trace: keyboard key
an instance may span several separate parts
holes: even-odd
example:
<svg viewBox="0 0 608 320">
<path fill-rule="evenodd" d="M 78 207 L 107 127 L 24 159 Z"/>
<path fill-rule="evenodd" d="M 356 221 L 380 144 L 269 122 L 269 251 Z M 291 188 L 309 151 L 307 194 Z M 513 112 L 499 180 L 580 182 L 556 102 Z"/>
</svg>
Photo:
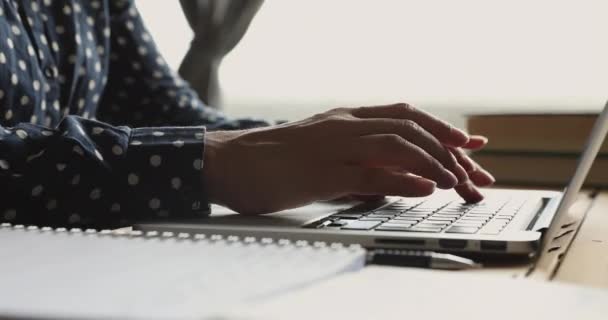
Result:
<svg viewBox="0 0 608 320">
<path fill-rule="evenodd" d="M 446 233 L 454 233 L 471 234 L 475 233 L 480 229 L 476 227 L 475 227 L 453 226 L 452 226 L 446 230 Z"/>
<path fill-rule="evenodd" d="M 398 220 L 408 221 L 417 222 L 422 220 L 424 218 L 420 217 L 402 216 L 398 216 L 393 218 L 393 219 Z"/>
<path fill-rule="evenodd" d="M 456 219 L 460 217 L 460 215 L 453 215 L 443 214 L 435 213 L 437 214 L 433 214 L 430 218 L 439 218 L 452 219 Z"/>
<path fill-rule="evenodd" d="M 416 225 L 418 227 L 425 227 L 434 228 L 438 227 L 443 228 L 449 225 L 450 223 L 448 222 L 424 221 Z"/>
<path fill-rule="evenodd" d="M 410 204 L 400 203 L 395 203 L 383 208 L 395 209 L 404 210 L 413 208 L 414 206 Z"/>
<path fill-rule="evenodd" d="M 484 217 L 470 216 L 466 216 L 466 215 L 461 218 L 460 219 L 460 220 L 467 221 L 467 220 L 472 221 L 485 221 L 483 222 L 490 220 L 491 217 Z"/>
<path fill-rule="evenodd" d="M 375 210 L 374 212 L 375 214 L 379 214 L 396 215 L 402 213 L 403 210 L 401 209 L 381 208 L 383 209 Z"/>
<path fill-rule="evenodd" d="M 335 220 L 326 226 L 333 227 L 340 227 L 345 226 L 348 222 L 349 221 L 339 220 Z"/>
<path fill-rule="evenodd" d="M 465 209 L 459 208 L 444 208 L 439 211 L 439 212 L 452 213 L 463 213 L 468 210 Z"/>
<path fill-rule="evenodd" d="M 358 220 L 360 221 L 349 221 L 347 225 L 341 228 L 343 230 L 368 230 L 372 229 L 377 226 L 382 222 L 378 221 L 362 221 Z"/>
<path fill-rule="evenodd" d="M 469 211 L 472 213 L 489 214 L 493 214 L 497 211 L 503 207 L 501 206 L 489 206 L 485 205 L 487 206 L 481 206 L 473 208 Z"/>
<path fill-rule="evenodd" d="M 358 219 L 364 216 L 362 215 L 364 214 L 354 213 L 338 213 L 331 216 L 343 219 Z"/>
<path fill-rule="evenodd" d="M 440 232 L 443 228 L 439 227 L 424 227 L 416 225 L 409 230 L 411 232 L 425 232 L 436 233 Z"/>
<path fill-rule="evenodd" d="M 394 217 L 396 215 L 390 214 L 381 214 L 373 213 L 369 215 L 366 217 L 381 218 L 387 218 L 389 219 Z"/>
<path fill-rule="evenodd" d="M 416 221 L 402 220 L 393 219 L 391 220 L 390 220 L 386 223 L 393 224 L 406 225 L 410 225 L 410 226 L 415 224 L 419 222 Z"/>
<path fill-rule="evenodd" d="M 430 213 L 437 210 L 439 208 L 428 208 L 416 207 L 414 208 L 409 210 L 406 212 L 417 213 Z"/>
<path fill-rule="evenodd" d="M 457 216 L 462 215 L 465 213 L 457 211 L 453 212 L 442 210 L 440 210 L 435 213 L 437 215 L 444 215 Z"/>
<path fill-rule="evenodd" d="M 477 220 L 486 221 L 491 219 L 491 215 L 490 217 L 486 216 L 473 216 L 465 215 L 460 218 L 460 219 L 471 220 Z"/>
<path fill-rule="evenodd" d="M 485 217 L 490 218 L 494 215 L 492 214 L 480 214 L 468 213 L 464 216 L 469 217 Z"/>
<path fill-rule="evenodd" d="M 390 221 L 387 222 L 381 226 L 376 228 L 377 229 L 378 229 L 384 226 L 393 227 L 397 227 L 404 228 L 409 230 L 414 224 L 395 223 L 394 223 Z"/>
<path fill-rule="evenodd" d="M 445 222 L 449 222 L 448 223 L 456 220 L 456 218 L 452 218 L 438 217 L 432 216 L 428 218 L 425 221 Z"/>
<path fill-rule="evenodd" d="M 430 213 L 418 213 L 407 211 L 406 212 L 401 214 L 400 216 L 409 216 L 422 217 L 426 217 L 432 214 Z"/>
<path fill-rule="evenodd" d="M 406 225 L 395 224 L 385 223 L 376 228 L 375 230 L 382 231 L 410 231 L 411 229 L 412 228 Z"/>
<path fill-rule="evenodd" d="M 387 217 L 373 217 L 367 216 L 359 219 L 359 221 L 379 221 L 383 222 L 389 220 L 389 218 Z"/>
<path fill-rule="evenodd" d="M 388 207 L 384 207 L 389 209 L 404 210 L 408 210 L 414 208 L 414 207 L 410 205 L 406 205 L 402 204 L 403 205 L 398 204 L 396 205 L 389 205 Z"/>
<path fill-rule="evenodd" d="M 503 216 L 507 216 L 514 217 L 518 212 L 519 211 L 511 210 L 500 210 L 497 215 Z"/>
</svg>

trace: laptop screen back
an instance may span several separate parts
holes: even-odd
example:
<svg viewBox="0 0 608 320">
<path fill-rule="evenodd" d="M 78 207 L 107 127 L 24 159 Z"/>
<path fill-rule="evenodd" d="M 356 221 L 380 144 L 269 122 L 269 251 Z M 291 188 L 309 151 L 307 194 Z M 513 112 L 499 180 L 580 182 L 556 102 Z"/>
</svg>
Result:
<svg viewBox="0 0 608 320">
<path fill-rule="evenodd" d="M 574 175 L 564 191 L 563 197 L 558 207 L 556 214 L 549 227 L 547 234 L 555 234 L 556 229 L 559 229 L 564 217 L 566 217 L 569 209 L 575 200 L 581 188 L 600 149 L 605 137 L 608 132 L 608 101 L 596 121 L 587 142 L 582 155 L 579 159 L 576 171 Z"/>
</svg>

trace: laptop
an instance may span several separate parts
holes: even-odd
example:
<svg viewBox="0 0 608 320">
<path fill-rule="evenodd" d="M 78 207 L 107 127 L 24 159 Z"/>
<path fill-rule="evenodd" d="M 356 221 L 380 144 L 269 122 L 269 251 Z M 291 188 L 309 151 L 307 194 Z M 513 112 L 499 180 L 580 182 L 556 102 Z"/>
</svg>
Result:
<svg viewBox="0 0 608 320">
<path fill-rule="evenodd" d="M 272 239 L 279 241 L 298 241 L 350 244 L 357 244 L 367 248 L 385 248 L 427 250 L 468 254 L 510 255 L 533 256 L 542 244 L 543 234 L 558 230 L 565 222 L 568 211 L 578 194 L 608 131 L 608 102 L 596 121 L 573 177 L 563 192 L 538 190 L 496 189 L 482 189 L 486 199 L 476 204 L 470 204 L 463 201 L 452 191 L 441 190 L 428 197 L 420 198 L 389 197 L 375 202 L 319 202 L 298 208 L 261 216 L 250 216 L 240 215 L 220 206 L 212 206 L 212 216 L 204 219 L 139 223 L 134 227 L 143 231 L 158 230 L 213 235 L 217 237 L 252 237 Z"/>
</svg>

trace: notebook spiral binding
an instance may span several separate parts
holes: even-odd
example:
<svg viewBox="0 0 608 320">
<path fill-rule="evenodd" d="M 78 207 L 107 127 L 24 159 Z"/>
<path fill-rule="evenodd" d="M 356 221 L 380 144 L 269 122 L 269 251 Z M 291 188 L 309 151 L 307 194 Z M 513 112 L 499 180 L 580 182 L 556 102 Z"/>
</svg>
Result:
<svg viewBox="0 0 608 320">
<path fill-rule="evenodd" d="M 322 241 L 315 241 L 312 244 L 305 240 L 292 241 L 288 239 L 275 239 L 268 237 L 258 239 L 254 237 L 242 237 L 231 235 L 225 236 L 217 234 L 191 233 L 182 232 L 177 233 L 166 231 L 149 231 L 145 232 L 138 230 L 111 230 L 107 229 L 99 230 L 94 229 L 66 228 L 63 227 L 53 228 L 47 226 L 43 227 L 34 226 L 34 225 L 27 226 L 19 224 L 1 223 L 0 229 L 8 229 L 35 232 L 45 232 L 64 233 L 86 235 L 92 235 L 114 237 L 134 237 L 181 240 L 190 241 L 222 242 L 229 244 L 248 244 L 271 245 L 301 247 L 310 247 L 318 249 L 325 248 L 340 250 L 360 251 L 364 250 L 360 245 L 354 244 L 346 245 L 336 242 L 328 244 Z"/>
</svg>

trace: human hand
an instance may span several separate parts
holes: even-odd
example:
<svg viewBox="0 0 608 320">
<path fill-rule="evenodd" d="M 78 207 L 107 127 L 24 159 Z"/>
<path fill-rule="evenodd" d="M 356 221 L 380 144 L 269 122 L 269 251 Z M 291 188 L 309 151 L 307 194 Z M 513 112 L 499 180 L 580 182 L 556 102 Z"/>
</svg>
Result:
<svg viewBox="0 0 608 320">
<path fill-rule="evenodd" d="M 449 148 L 456 158 L 459 163 L 467 172 L 469 179 L 454 187 L 455 191 L 464 199 L 468 202 L 475 203 L 481 201 L 484 197 L 478 189 L 477 187 L 484 187 L 492 185 L 495 181 L 495 178 L 467 155 L 465 150 L 470 150 L 472 151 L 481 149 L 486 145 L 488 140 L 485 137 L 476 135 L 471 135 L 468 143 L 460 148 Z M 385 197 L 382 195 L 351 195 L 346 198 L 350 198 L 361 201 L 376 201 Z"/>
<path fill-rule="evenodd" d="M 484 198 L 477 188 L 492 185 L 495 181 L 494 177 L 473 160 L 465 153 L 464 149 L 473 150 L 478 150 L 484 147 L 487 143 L 487 138 L 481 136 L 471 135 L 468 143 L 460 148 L 450 148 L 450 150 L 454 155 L 463 168 L 467 171 L 468 180 L 456 186 L 454 189 L 461 197 L 469 202 L 479 202 Z"/>
<path fill-rule="evenodd" d="M 379 194 L 411 197 L 431 195 L 436 187 L 447 189 L 458 186 L 457 191 L 469 201 L 476 201 L 475 189 L 469 181 L 467 171 L 474 172 L 460 148 L 467 148 L 478 143 L 463 132 L 427 113 L 405 104 L 397 104 L 385 106 L 335 109 L 303 120 L 270 127 L 239 131 L 207 132 L 203 171 L 203 179 L 210 202 L 220 204 L 242 213 L 267 213 L 304 205 L 317 200 L 333 199 L 350 194 L 374 195 Z"/>
</svg>

